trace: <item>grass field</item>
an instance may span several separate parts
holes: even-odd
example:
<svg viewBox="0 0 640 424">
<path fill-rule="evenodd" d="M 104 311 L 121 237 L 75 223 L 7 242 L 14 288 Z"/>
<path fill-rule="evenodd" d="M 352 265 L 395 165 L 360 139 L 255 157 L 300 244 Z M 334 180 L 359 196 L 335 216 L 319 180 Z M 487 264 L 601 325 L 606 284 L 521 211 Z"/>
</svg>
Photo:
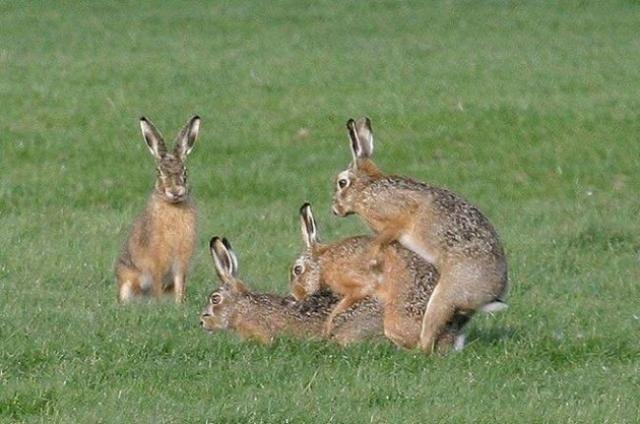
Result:
<svg viewBox="0 0 640 424">
<path fill-rule="evenodd" d="M 233 2 L 0 2 L 0 422 L 235 422 L 239 423 L 394 422 L 638 422 L 640 414 L 640 278 L 638 217 L 640 210 L 640 3 L 631 1 L 503 2 L 291 2 Z M 508 251 L 512 286 L 508 312 L 472 321 L 469 346 L 460 354 L 432 358 L 377 343 L 343 348 L 328 344 L 282 340 L 270 347 L 241 342 L 232 335 L 202 333 L 196 320 L 207 293 L 217 284 L 206 246 L 211 235 L 229 236 L 240 258 L 240 273 L 256 290 L 287 292 L 288 268 L 301 246 L 296 210 L 306 200 L 313 202 L 324 241 L 368 231 L 357 218 L 338 219 L 329 213 L 332 178 L 350 159 L 344 125 L 347 117 L 371 115 L 376 133 L 376 161 L 383 169 L 451 188 L 481 207 L 498 229 Z M 138 132 L 137 117 L 147 115 L 171 138 L 193 112 L 202 115 L 201 136 L 189 161 L 190 180 L 199 208 L 199 233 L 186 304 L 143 302 L 123 307 L 116 304 L 112 265 L 131 220 L 143 206 L 154 180 L 153 163 Z"/>
</svg>

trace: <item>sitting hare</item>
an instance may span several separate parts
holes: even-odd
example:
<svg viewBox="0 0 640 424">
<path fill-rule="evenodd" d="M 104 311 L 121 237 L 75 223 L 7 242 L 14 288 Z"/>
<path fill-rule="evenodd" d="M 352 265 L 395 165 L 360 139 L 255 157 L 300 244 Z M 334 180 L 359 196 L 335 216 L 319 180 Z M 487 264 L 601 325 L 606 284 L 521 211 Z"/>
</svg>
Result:
<svg viewBox="0 0 640 424">
<path fill-rule="evenodd" d="M 134 296 L 150 291 L 157 296 L 168 290 L 173 290 L 176 302 L 184 302 L 187 271 L 192 254 L 196 231 L 196 211 L 189 192 L 185 162 L 187 155 L 191 152 L 199 132 L 200 118 L 194 115 L 187 123 L 177 137 L 175 148 L 172 153 L 168 152 L 162 136 L 152 123 L 144 117 L 140 119 L 140 125 L 145 142 L 155 159 L 157 172 L 155 186 L 144 210 L 135 220 L 116 264 L 115 270 L 118 287 L 118 298 L 120 302 L 126 302 Z"/>
</svg>

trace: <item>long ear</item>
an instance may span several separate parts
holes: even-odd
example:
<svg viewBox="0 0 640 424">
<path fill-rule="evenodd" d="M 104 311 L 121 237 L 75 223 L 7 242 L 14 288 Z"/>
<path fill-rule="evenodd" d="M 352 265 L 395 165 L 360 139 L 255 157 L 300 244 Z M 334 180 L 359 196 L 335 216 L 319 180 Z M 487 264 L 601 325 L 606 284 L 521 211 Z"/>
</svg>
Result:
<svg viewBox="0 0 640 424">
<path fill-rule="evenodd" d="M 304 203 L 300 209 L 300 214 L 301 230 L 302 236 L 307 248 L 312 248 L 316 246 L 319 242 L 317 232 L 317 228 L 315 220 L 312 211 L 310 203 Z"/>
<path fill-rule="evenodd" d="M 213 237 L 210 241 L 210 248 L 216 269 L 217 272 L 223 282 L 233 290 L 240 293 L 244 293 L 249 292 L 247 288 L 237 277 L 237 267 L 238 269 L 237 259 L 228 240 L 217 237 Z"/>
<path fill-rule="evenodd" d="M 193 116 L 186 124 L 180 132 L 176 139 L 175 154 L 183 160 L 186 159 L 187 155 L 192 151 L 195 142 L 197 138 L 200 126 L 200 120 L 199 116 Z"/>
<path fill-rule="evenodd" d="M 163 137 L 162 135 L 150 121 L 144 117 L 140 117 L 140 126 L 142 134 L 151 153 L 156 159 L 156 160 L 160 160 L 166 153 L 166 148 Z"/>
<path fill-rule="evenodd" d="M 232 260 L 228 254 L 220 238 L 216 236 L 211 238 L 209 245 L 210 250 L 217 274 L 220 279 L 227 285 L 232 278 L 233 280 L 232 269 Z"/>
<path fill-rule="evenodd" d="M 237 277 L 238 273 L 238 262 L 237 257 L 231 246 L 230 242 L 225 238 L 224 239 L 223 237 L 222 242 L 226 249 L 231 259 L 231 274 L 233 277 Z"/>
<path fill-rule="evenodd" d="M 373 134 L 371 126 L 371 120 L 367 117 L 362 117 L 356 121 L 349 119 L 346 124 L 350 140 L 350 144 L 354 165 L 354 167 L 359 159 L 365 159 L 370 158 L 373 152 Z"/>
<path fill-rule="evenodd" d="M 365 158 L 369 158 L 372 156 L 374 147 L 374 140 L 372 128 L 371 121 L 369 117 L 362 117 L 356 121 L 356 128 L 359 141 Z"/>
</svg>

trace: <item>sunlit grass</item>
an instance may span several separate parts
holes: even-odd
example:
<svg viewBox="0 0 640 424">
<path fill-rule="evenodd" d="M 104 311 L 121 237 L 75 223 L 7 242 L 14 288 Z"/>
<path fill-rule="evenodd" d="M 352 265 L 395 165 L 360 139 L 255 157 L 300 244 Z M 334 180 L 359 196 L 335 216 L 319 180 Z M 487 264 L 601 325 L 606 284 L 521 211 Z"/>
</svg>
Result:
<svg viewBox="0 0 640 424">
<path fill-rule="evenodd" d="M 635 422 L 640 413 L 636 395 L 640 379 L 640 295 L 639 276 L 640 98 L 638 90 L 640 8 L 635 2 L 439 2 L 267 2 L 245 3 L 232 1 L 209 3 L 1 3 L 0 8 L 0 346 L 0 421 L 46 422 L 515 422 Z M 512 288 L 506 313 L 473 319 L 468 347 L 461 354 L 431 358 L 384 344 L 364 344 L 344 349 L 329 344 L 282 340 L 270 347 L 240 342 L 233 335 L 203 333 L 196 323 L 206 293 L 217 284 L 205 243 L 213 234 L 229 237 L 240 258 L 240 272 L 255 290 L 286 292 L 288 266 L 301 247 L 296 211 L 305 200 L 313 203 L 324 241 L 368 231 L 357 218 L 337 219 L 328 212 L 333 174 L 350 161 L 344 122 L 363 113 L 371 116 L 376 136 L 376 161 L 383 169 L 452 188 L 481 207 L 498 229 L 508 251 Z M 170 138 L 194 112 L 203 117 L 201 136 L 189 161 L 189 175 L 199 210 L 199 236 L 185 305 L 146 301 L 123 307 L 116 304 L 112 265 L 132 218 L 142 207 L 154 180 L 153 163 L 138 131 L 137 118 L 144 113 Z"/>
</svg>

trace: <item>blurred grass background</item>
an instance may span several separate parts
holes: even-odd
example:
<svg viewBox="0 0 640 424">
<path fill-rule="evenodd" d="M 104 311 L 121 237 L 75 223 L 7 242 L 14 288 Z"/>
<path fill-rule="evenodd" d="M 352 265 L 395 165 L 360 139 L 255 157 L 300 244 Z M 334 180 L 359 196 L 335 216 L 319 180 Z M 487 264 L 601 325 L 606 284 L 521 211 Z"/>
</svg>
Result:
<svg viewBox="0 0 640 424">
<path fill-rule="evenodd" d="M 636 422 L 640 409 L 635 394 L 640 383 L 640 289 L 638 285 L 640 154 L 640 82 L 640 4 L 634 1 L 344 2 L 70 2 L 0 2 L 0 421 L 58 422 Z M 207 293 L 216 285 L 205 242 L 213 235 L 228 236 L 239 256 L 241 274 L 255 290 L 287 292 L 288 267 L 301 247 L 296 211 L 305 200 L 313 203 L 324 241 L 368 231 L 357 218 L 337 219 L 328 212 L 333 175 L 350 161 L 344 121 L 365 114 L 373 118 L 377 163 L 388 172 L 409 175 L 457 191 L 479 206 L 495 224 L 508 250 L 512 286 L 507 313 L 473 319 L 469 345 L 462 353 L 436 359 L 371 343 L 343 349 L 331 345 L 284 340 L 271 347 L 239 342 L 233 335 L 201 333 L 196 320 Z M 143 302 L 123 308 L 116 304 L 112 265 L 134 215 L 142 208 L 154 180 L 153 162 L 138 131 L 137 117 L 147 115 L 170 139 L 194 112 L 203 117 L 201 136 L 188 162 L 191 185 L 199 207 L 199 233 L 186 304 Z"/>
</svg>

